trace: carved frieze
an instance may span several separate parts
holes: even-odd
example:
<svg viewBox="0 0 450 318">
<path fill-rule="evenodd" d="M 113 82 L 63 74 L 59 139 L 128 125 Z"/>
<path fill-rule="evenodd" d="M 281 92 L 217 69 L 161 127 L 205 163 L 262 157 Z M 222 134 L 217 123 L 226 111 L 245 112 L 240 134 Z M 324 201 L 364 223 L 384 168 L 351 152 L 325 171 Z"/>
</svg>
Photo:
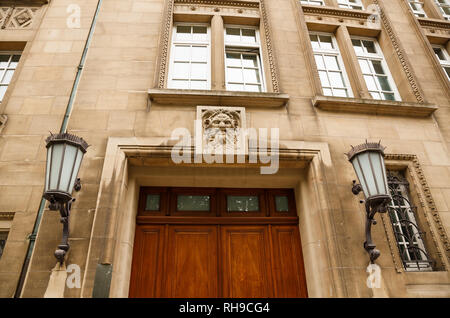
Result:
<svg viewBox="0 0 450 318">
<path fill-rule="evenodd" d="M 36 14 L 39 9 L 38 7 L 0 7 L 0 29 L 24 29 L 31 28 L 35 18 Z"/>
</svg>

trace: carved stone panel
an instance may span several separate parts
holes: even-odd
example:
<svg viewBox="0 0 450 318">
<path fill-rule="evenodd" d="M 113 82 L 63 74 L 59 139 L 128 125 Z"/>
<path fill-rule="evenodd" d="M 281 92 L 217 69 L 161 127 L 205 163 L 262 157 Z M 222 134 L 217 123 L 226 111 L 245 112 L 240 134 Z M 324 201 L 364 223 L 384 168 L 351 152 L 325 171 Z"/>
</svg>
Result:
<svg viewBox="0 0 450 318">
<path fill-rule="evenodd" d="M 201 134 L 201 148 L 203 153 L 220 154 L 241 154 L 245 153 L 245 131 L 246 127 L 245 108 L 241 107 L 209 106 L 197 106 L 196 139 L 196 145 L 200 142 L 199 138 Z"/>
<path fill-rule="evenodd" d="M 36 12 L 40 9 L 36 7 L 0 7 L 0 29 L 22 29 L 31 28 L 33 22 L 36 16 Z"/>
</svg>

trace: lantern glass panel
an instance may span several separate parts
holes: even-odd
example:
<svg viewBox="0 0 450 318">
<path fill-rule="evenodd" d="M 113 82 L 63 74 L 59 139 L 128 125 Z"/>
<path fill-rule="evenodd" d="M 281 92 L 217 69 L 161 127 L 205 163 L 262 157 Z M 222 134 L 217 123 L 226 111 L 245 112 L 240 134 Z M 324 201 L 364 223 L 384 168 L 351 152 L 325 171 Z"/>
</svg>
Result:
<svg viewBox="0 0 450 318">
<path fill-rule="evenodd" d="M 49 148 L 52 148 L 51 160 L 50 175 L 50 181 L 49 190 L 56 190 L 58 185 L 60 166 L 61 168 L 61 163 L 64 146 L 63 144 L 55 144 Z"/>
<path fill-rule="evenodd" d="M 366 182 L 366 188 L 367 186 L 369 196 L 372 196 L 377 194 L 376 182 L 374 177 L 374 173 L 371 164 L 369 157 L 369 153 L 365 152 L 357 156 L 357 160 L 359 161 L 363 174 L 364 178 L 364 181 L 360 180 L 360 182 Z"/>
<path fill-rule="evenodd" d="M 45 179 L 46 177 L 45 184 L 45 191 L 49 190 L 49 181 L 50 169 L 51 155 L 51 151 L 52 147 L 48 147 L 47 150 L 47 155 L 46 170 L 46 174 Z"/>
<path fill-rule="evenodd" d="M 59 185 L 58 190 L 66 192 L 70 192 L 68 190 L 69 186 L 69 182 L 74 169 L 73 169 L 77 154 L 77 147 L 74 146 L 69 144 L 66 144 L 65 149 L 64 160 L 60 178 L 60 182 Z"/>
<path fill-rule="evenodd" d="M 78 174 L 79 169 L 81 164 L 82 159 L 84 154 L 83 153 L 80 149 L 77 149 L 77 153 L 75 161 L 73 170 L 73 174 L 72 174 L 69 186 L 69 188 L 68 192 L 71 193 L 72 193 L 76 178 Z"/>
<path fill-rule="evenodd" d="M 369 152 L 370 160 L 372 164 L 373 168 L 373 174 L 374 174 L 378 190 L 375 194 L 378 195 L 384 195 L 388 194 L 387 192 L 385 180 L 384 166 L 384 162 L 382 162 L 382 157 L 380 153 L 376 152 Z"/>
<path fill-rule="evenodd" d="M 368 197 L 369 195 L 368 189 L 367 188 L 366 183 L 364 180 L 363 174 L 361 168 L 357 159 L 357 157 L 355 157 L 352 162 L 353 165 L 359 181 L 363 190 L 365 196 Z"/>
</svg>

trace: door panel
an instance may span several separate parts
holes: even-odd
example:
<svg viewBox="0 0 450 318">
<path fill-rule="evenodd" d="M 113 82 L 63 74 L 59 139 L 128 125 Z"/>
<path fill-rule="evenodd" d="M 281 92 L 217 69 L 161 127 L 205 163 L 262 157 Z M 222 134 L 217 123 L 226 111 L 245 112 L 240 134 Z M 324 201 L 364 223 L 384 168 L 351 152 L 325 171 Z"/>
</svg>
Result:
<svg viewBox="0 0 450 318">
<path fill-rule="evenodd" d="M 233 297 L 260 298 L 273 297 L 273 286 L 271 268 L 271 260 L 269 246 L 269 235 L 267 226 L 223 226 L 221 229 L 221 253 L 222 257 L 223 297 Z"/>
<path fill-rule="evenodd" d="M 157 297 L 157 287 L 158 279 L 162 266 L 164 227 L 163 225 L 143 226 L 139 224 L 136 228 L 136 233 L 132 267 L 132 272 L 130 280 L 130 288 L 129 297 Z"/>
<path fill-rule="evenodd" d="M 276 297 L 285 298 L 307 297 L 305 274 L 303 264 L 303 259 L 301 253 L 301 248 L 299 232 L 297 225 L 289 225 L 287 226 L 271 226 L 273 253 L 273 261 L 274 265 Z"/>
<path fill-rule="evenodd" d="M 163 297 L 194 297 L 199 298 L 218 297 L 217 282 L 218 278 L 217 263 L 217 226 L 169 226 L 167 258 L 167 272 L 165 276 L 166 280 L 163 291 Z"/>
</svg>

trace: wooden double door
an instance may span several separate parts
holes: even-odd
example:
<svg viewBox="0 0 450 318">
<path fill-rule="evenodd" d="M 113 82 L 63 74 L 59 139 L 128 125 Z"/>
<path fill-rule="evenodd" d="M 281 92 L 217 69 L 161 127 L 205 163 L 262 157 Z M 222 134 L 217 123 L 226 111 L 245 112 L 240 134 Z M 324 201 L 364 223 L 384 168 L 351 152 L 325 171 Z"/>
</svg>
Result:
<svg viewBox="0 0 450 318">
<path fill-rule="evenodd" d="M 141 192 L 137 226 L 136 231 L 129 297 L 175 297 L 179 298 L 234 297 L 256 298 L 277 297 L 307 297 L 306 285 L 298 224 L 294 202 L 288 201 L 294 199 L 292 190 L 229 189 L 144 188 Z M 204 216 L 194 210 L 199 206 Z"/>
</svg>

